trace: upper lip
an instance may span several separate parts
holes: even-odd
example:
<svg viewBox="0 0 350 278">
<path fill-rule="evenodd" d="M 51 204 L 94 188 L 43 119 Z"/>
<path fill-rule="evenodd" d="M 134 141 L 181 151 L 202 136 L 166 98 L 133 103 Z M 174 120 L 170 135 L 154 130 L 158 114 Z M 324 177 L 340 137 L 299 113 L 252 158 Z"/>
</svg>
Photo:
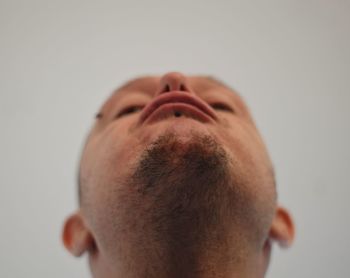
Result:
<svg viewBox="0 0 350 278">
<path fill-rule="evenodd" d="M 191 105 L 203 112 L 207 115 L 214 120 L 217 120 L 215 113 L 209 105 L 199 98 L 187 93 L 175 91 L 173 92 L 165 93 L 158 96 L 155 99 L 145 106 L 140 116 L 140 121 L 141 123 L 145 122 L 150 115 L 157 109 L 164 104 L 171 103 L 183 103 Z"/>
</svg>

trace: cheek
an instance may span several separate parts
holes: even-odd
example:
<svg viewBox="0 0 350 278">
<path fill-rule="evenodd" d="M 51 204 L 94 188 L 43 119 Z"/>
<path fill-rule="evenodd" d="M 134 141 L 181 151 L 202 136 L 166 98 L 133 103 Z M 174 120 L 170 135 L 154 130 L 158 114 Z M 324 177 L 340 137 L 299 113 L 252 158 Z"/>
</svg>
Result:
<svg viewBox="0 0 350 278">
<path fill-rule="evenodd" d="M 117 233 L 116 229 L 120 226 L 120 217 L 124 215 L 119 212 L 123 209 L 121 205 L 126 202 L 131 202 L 123 199 L 134 194 L 126 192 L 129 188 L 125 185 L 125 178 L 130 175 L 130 172 L 134 167 L 135 162 L 137 158 L 135 142 L 125 134 L 120 135 L 118 130 L 112 129 L 96 142 L 96 146 L 92 151 L 89 168 L 86 173 L 89 177 L 86 186 L 84 202 L 82 204 L 82 209 L 86 216 L 87 224 L 93 233 L 97 242 L 98 246 L 105 250 L 110 250 L 110 243 L 120 241 L 114 238 Z"/>
<path fill-rule="evenodd" d="M 138 138 L 133 134 L 133 130 L 132 128 L 135 122 L 134 117 L 126 117 L 111 123 L 106 128 L 100 135 L 98 141 L 96 144 L 96 154 L 100 156 L 102 161 L 105 161 L 109 164 L 116 164 L 127 162 L 132 159 L 137 150 L 140 146 Z"/>
<path fill-rule="evenodd" d="M 100 134 L 90 141 L 85 150 L 82 161 L 82 176 L 85 177 L 85 190 L 84 194 L 89 203 L 93 202 L 93 205 L 98 205 L 105 200 L 111 190 L 115 190 L 115 189 L 125 177 L 129 175 L 135 164 L 141 147 L 136 137 L 131 135 L 128 130 L 130 125 L 127 121 L 120 121 L 120 123 L 112 123 Z"/>
</svg>

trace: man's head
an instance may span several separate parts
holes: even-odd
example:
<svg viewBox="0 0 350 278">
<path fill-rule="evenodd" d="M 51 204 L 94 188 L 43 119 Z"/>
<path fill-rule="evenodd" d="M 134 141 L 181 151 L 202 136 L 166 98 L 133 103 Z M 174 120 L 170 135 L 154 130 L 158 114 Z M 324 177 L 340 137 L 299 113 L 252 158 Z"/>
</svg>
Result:
<svg viewBox="0 0 350 278">
<path fill-rule="evenodd" d="M 294 235 L 293 225 L 287 212 L 278 205 L 273 169 L 267 151 L 244 102 L 234 91 L 213 78 L 200 76 L 187 77 L 179 73 L 172 72 L 160 77 L 146 77 L 133 80 L 118 89 L 103 105 L 96 117 L 96 122 L 89 135 L 83 152 L 79 172 L 79 188 L 80 208 L 66 222 L 63 235 L 65 246 L 75 255 L 79 256 L 85 252 L 89 253 L 90 265 L 94 277 L 210 277 L 263 277 L 268 264 L 272 240 L 284 245 L 290 244 Z"/>
</svg>

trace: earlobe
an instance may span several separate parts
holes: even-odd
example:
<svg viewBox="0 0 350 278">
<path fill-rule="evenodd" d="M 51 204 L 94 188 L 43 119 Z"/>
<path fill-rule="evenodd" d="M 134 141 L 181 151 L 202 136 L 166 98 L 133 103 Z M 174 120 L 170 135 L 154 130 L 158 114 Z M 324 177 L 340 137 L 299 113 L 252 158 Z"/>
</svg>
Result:
<svg viewBox="0 0 350 278">
<path fill-rule="evenodd" d="M 75 256 L 80 256 L 87 251 L 91 249 L 94 245 L 94 240 L 90 232 L 87 228 L 80 213 L 76 211 L 76 213 L 70 216 L 65 222 L 62 235 L 62 239 L 66 249 L 70 252 Z"/>
<path fill-rule="evenodd" d="M 295 230 L 293 221 L 288 211 L 281 207 L 276 208 L 276 213 L 270 230 L 269 237 L 271 239 L 274 241 L 278 242 L 278 244 L 282 247 L 289 247 L 292 243 L 294 239 L 295 234 Z"/>
</svg>

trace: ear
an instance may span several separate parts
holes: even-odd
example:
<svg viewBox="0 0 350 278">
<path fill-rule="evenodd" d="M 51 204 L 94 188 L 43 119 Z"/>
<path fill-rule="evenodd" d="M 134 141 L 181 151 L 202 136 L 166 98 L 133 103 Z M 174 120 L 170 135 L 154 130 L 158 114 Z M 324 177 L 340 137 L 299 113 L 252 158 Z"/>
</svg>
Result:
<svg viewBox="0 0 350 278">
<path fill-rule="evenodd" d="M 270 229 L 269 236 L 270 239 L 277 242 L 281 247 L 289 247 L 292 243 L 294 239 L 295 234 L 295 230 L 293 221 L 288 211 L 285 209 L 281 207 L 277 207 L 275 216 Z"/>
<path fill-rule="evenodd" d="M 92 235 L 86 226 L 83 220 L 81 213 L 78 211 L 69 217 L 65 222 L 62 235 L 62 239 L 66 249 L 70 252 L 75 256 L 79 257 L 85 252 L 92 249 L 95 244 Z"/>
</svg>

